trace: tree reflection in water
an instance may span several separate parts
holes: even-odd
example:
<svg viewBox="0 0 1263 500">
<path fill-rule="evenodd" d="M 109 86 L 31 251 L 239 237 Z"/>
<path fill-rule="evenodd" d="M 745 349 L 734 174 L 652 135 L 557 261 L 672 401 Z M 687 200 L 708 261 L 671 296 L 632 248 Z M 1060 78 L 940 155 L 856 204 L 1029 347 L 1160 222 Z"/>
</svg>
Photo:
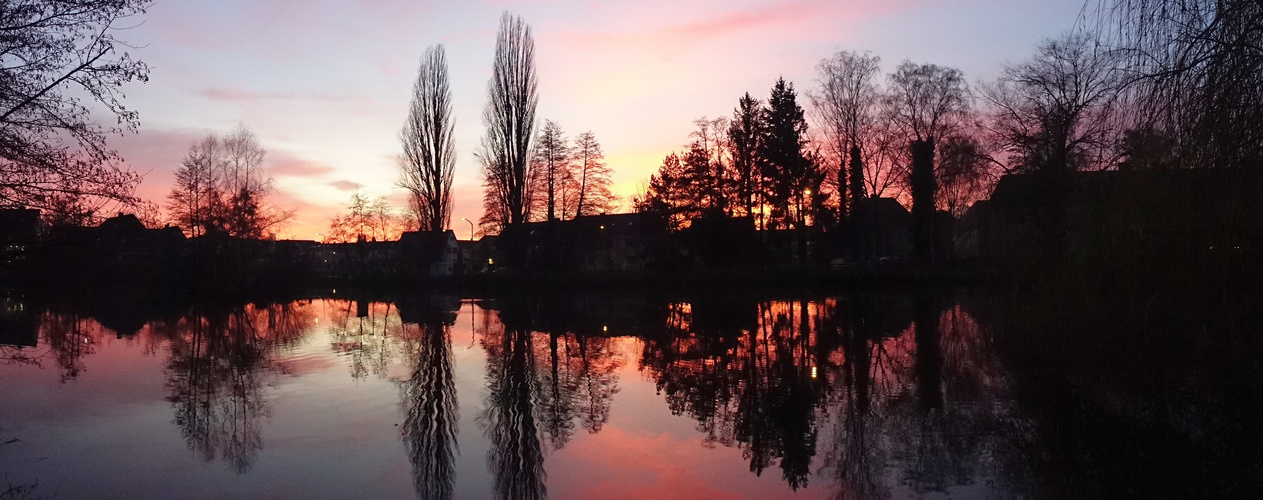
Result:
<svg viewBox="0 0 1263 500">
<path fill-rule="evenodd" d="M 84 369 L 83 358 L 94 353 L 102 333 L 101 328 L 97 322 L 74 312 L 60 313 L 50 311 L 45 313 L 41 323 L 41 336 L 53 355 L 60 370 L 60 377 L 62 382 L 77 378 Z"/>
<path fill-rule="evenodd" d="M 546 494 L 543 443 L 549 444 L 553 450 L 561 450 L 570 440 L 577 425 L 590 433 L 598 433 L 608 420 L 612 398 L 619 391 L 616 371 L 625 362 L 608 337 L 575 333 L 581 326 L 561 320 L 555 310 L 536 311 L 547 334 L 536 331 L 523 303 L 511 301 L 501 305 L 498 317 L 486 314 L 481 329 L 482 345 L 488 356 L 488 395 L 477 421 L 490 441 L 488 464 L 493 475 L 496 495 L 501 498 L 543 498 Z"/>
<path fill-rule="evenodd" d="M 402 346 L 398 340 L 399 331 L 402 327 L 402 318 L 390 302 L 372 302 L 361 300 L 329 300 L 325 301 L 330 320 L 329 333 L 333 350 L 348 357 L 352 378 L 362 379 L 371 374 L 381 377 L 385 377 L 393 360 L 401 354 Z"/>
<path fill-rule="evenodd" d="M 655 385 L 672 412 L 694 420 L 706 446 L 736 448 L 754 475 L 778 469 L 786 487 L 828 489 L 839 498 L 907 497 L 933 492 L 967 496 L 991 492 L 998 496 L 1115 497 L 1138 491 L 1192 493 L 1206 486 L 1228 495 L 1255 486 L 1261 406 L 1259 313 L 1253 303 L 1217 303 L 1201 295 L 1178 296 L 1173 292 L 1155 298 L 1146 295 L 1115 306 L 1117 298 L 1068 294 L 1030 297 L 857 294 L 789 301 L 704 297 L 684 303 L 500 300 L 470 319 L 487 357 L 486 397 L 475 421 L 489 444 L 487 462 L 496 496 L 538 498 L 547 494 L 544 456 L 606 426 L 627 343 L 604 336 L 607 330 L 636 332 L 640 342 L 640 369 Z M 176 422 L 189 448 L 208 461 L 222 460 L 244 473 L 263 447 L 259 428 L 270 412 L 265 396 L 272 374 L 288 369 L 274 360 L 316 322 L 309 304 L 298 303 L 171 312 L 136 331 L 147 353 L 169 352 L 165 375 Z M 419 497 L 454 497 L 458 414 L 450 330 L 453 308 L 326 300 L 320 321 L 354 377 L 398 375 L 403 442 Z M 99 319 L 65 309 L 23 308 L 4 318 L 13 347 L 5 363 L 55 362 L 64 382 L 83 376 L 86 358 L 112 335 Z"/>
<path fill-rule="evenodd" d="M 271 415 L 263 392 L 268 377 L 280 368 L 270 358 L 275 350 L 292 345 L 305 333 L 310 316 L 294 303 L 263 306 L 248 305 L 228 310 L 195 310 L 177 320 L 157 323 L 154 328 L 169 338 L 171 356 L 166 369 L 169 400 L 175 406 L 175 421 L 188 445 L 206 461 L 223 460 L 241 474 L 249 470 L 263 445 L 260 433 L 260 419 Z"/>
<path fill-rule="evenodd" d="M 510 311 L 501 311 L 502 323 L 483 331 L 483 345 L 488 357 L 487 375 L 489 390 L 485 405 L 478 418 L 479 424 L 487 434 L 490 445 L 488 465 L 494 477 L 494 490 L 497 498 L 533 499 L 546 497 L 546 473 L 543 466 L 543 456 L 535 417 L 537 396 L 542 388 L 536 371 L 532 334 L 514 322 Z"/>
<path fill-rule="evenodd" d="M 969 484 L 994 476 L 992 430 L 1010 415 L 994 387 L 982 387 L 999 378 L 974 323 L 957 308 L 942 311 L 942 299 L 927 296 L 913 300 L 861 295 L 816 301 L 675 303 L 671 305 L 663 333 L 647 339 L 641 361 L 676 414 L 686 414 L 697 420 L 707 442 L 739 448 L 755 475 L 778 465 L 785 483 L 794 490 L 809 485 L 818 443 L 826 448 L 815 472 L 833 478 L 838 498 L 880 498 L 892 495 L 887 471 L 899 470 L 900 482 L 919 494 Z M 713 318 L 745 318 L 717 322 Z"/>
<path fill-rule="evenodd" d="M 402 430 L 406 451 L 412 466 L 414 488 L 421 499 L 448 499 L 454 496 L 455 455 L 458 451 L 457 435 L 458 409 L 454 379 L 449 328 L 452 319 L 438 312 L 429 314 L 418 323 L 405 323 L 402 327 L 402 337 L 412 365 L 411 375 L 400 383 L 403 410 L 405 415 Z"/>
<path fill-rule="evenodd" d="M 819 308 L 804 302 L 783 302 L 777 303 L 693 304 L 679 303 L 669 306 L 668 320 L 661 336 L 647 341 L 642 356 L 642 369 L 648 370 L 674 413 L 695 417 L 708 442 L 739 447 L 756 475 L 779 462 L 784 480 L 794 489 L 808 485 L 811 461 L 816 452 L 816 412 L 822 400 L 822 386 L 815 382 L 818 372 L 812 327 Z"/>
</svg>

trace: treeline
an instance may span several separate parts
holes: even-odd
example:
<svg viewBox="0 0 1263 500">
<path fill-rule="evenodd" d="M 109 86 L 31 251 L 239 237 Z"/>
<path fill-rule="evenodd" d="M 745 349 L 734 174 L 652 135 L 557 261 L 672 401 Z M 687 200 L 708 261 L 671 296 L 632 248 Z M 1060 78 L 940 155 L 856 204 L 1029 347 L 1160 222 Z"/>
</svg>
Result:
<svg viewBox="0 0 1263 500">
<path fill-rule="evenodd" d="M 882 79 L 879 56 L 843 50 L 819 62 L 814 83 L 806 94 L 811 107 L 804 113 L 792 83 L 778 79 L 765 102 L 744 94 L 729 118 L 699 119 L 684 152 L 669 154 L 634 204 L 639 211 L 659 214 L 673 230 L 707 216 L 752 217 L 759 228 L 784 229 L 812 226 L 846 228 L 860 199 L 889 196 L 912 208 L 914 254 L 927 256 L 934 211 L 960 216 L 976 201 L 987 198 L 1000 175 L 1016 173 L 1035 174 L 1052 207 L 1065 202 L 1071 173 L 1108 170 L 1237 169 L 1245 179 L 1257 174 L 1263 139 L 1263 80 L 1256 68 L 1263 59 L 1263 7 L 1248 1 L 1155 0 L 1140 2 L 1101 2 L 1078 29 L 1041 43 L 1027 60 L 1006 66 L 996 79 L 969 86 L 961 70 L 904 61 Z"/>
<path fill-rule="evenodd" d="M 683 152 L 670 154 L 633 204 L 637 210 L 660 212 L 674 229 L 711 214 L 754 218 L 759 228 L 847 227 L 860 199 L 891 196 L 912 207 L 918 249 L 928 242 L 926 226 L 936 210 L 961 215 L 973 202 L 987 197 L 998 176 L 1010 173 L 1037 173 L 1051 200 L 1063 198 L 1068 175 L 1082 171 L 1115 170 L 1228 169 L 1241 175 L 1229 197 L 1257 197 L 1259 159 L 1263 149 L 1263 6 L 1252 0 L 1102 0 L 1087 7 L 1075 30 L 1040 44 L 1028 59 L 1005 67 L 997 79 L 969 84 L 959 69 L 904 61 L 884 76 L 878 56 L 843 50 L 819 62 L 815 79 L 801 96 L 791 82 L 777 81 L 766 100 L 742 95 L 728 118 L 700 120 Z M 7 52 L 50 63 L 6 69 L 0 172 L 0 202 L 9 207 L 42 209 L 46 223 L 91 225 L 120 207 L 139 212 L 148 224 L 171 222 L 191 235 L 220 233 L 247 238 L 266 237 L 290 212 L 268 205 L 269 186 L 257 140 L 245 130 L 195 143 L 182 163 L 162 221 L 154 208 L 133 194 L 140 177 L 119 166 L 119 156 L 105 146 L 107 134 L 134 129 L 139 117 L 122 107 L 118 85 L 147 78 L 148 67 L 122 53 L 81 67 L 63 64 L 93 50 L 84 33 L 105 32 L 119 20 L 142 14 L 148 2 L 87 3 L 82 11 L 52 4 L 33 5 L 0 23 L 15 35 L 3 43 Z M 484 136 L 475 154 L 482 169 L 485 213 L 480 221 L 484 234 L 529 221 L 565 219 L 612 210 L 616 202 L 609 189 L 609 169 L 591 132 L 569 140 L 556 123 L 537 124 L 537 81 L 532 30 L 521 18 L 505 13 L 501 19 L 483 116 Z M 432 232 L 450 227 L 455 157 L 447 60 L 442 45 L 434 45 L 422 56 L 407 118 L 400 132 L 399 185 L 408 191 L 407 225 Z M 71 81 L 79 82 L 121 125 L 105 129 L 89 118 L 86 106 L 63 89 Z M 120 41 L 107 36 L 97 41 L 109 48 Z"/>
</svg>

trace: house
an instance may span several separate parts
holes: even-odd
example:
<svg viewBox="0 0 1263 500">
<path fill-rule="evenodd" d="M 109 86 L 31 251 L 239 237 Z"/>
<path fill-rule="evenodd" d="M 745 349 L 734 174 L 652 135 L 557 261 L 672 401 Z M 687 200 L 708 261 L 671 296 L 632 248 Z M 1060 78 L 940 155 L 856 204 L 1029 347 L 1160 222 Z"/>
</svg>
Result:
<svg viewBox="0 0 1263 500">
<path fill-rule="evenodd" d="M 652 226 L 645 214 L 631 213 L 575 217 L 571 220 L 537 222 L 524 224 L 519 227 L 507 229 L 505 237 L 524 239 L 526 247 L 527 269 L 534 271 L 557 272 L 632 272 L 644 269 L 648 253 L 648 244 L 651 238 Z"/>
<path fill-rule="evenodd" d="M 0 270 L 6 270 L 24 260 L 23 254 L 36 240 L 39 234 L 40 220 L 40 211 L 34 209 L 10 208 L 8 209 L 0 209 Z"/>
<path fill-rule="evenodd" d="M 98 256 L 111 258 L 116 264 L 143 266 L 158 260 L 170 258 L 179 254 L 187 238 L 179 228 L 169 226 L 159 229 L 147 229 L 134 214 L 121 214 L 104 221 L 95 229 L 96 239 L 93 245 L 93 250 Z"/>
<path fill-rule="evenodd" d="M 760 236 L 756 230 L 753 217 L 708 216 L 693 220 L 689 226 L 680 232 L 678 239 L 690 265 L 711 268 L 721 268 L 742 267 L 754 264 L 760 253 Z M 799 233 L 794 232 L 786 241 L 786 250 L 783 255 L 797 257 L 797 246 Z"/>
<path fill-rule="evenodd" d="M 0 240 L 6 243 L 13 242 L 26 242 L 32 240 L 38 235 L 40 211 L 35 209 L 17 208 L 0 209 Z"/>
<path fill-rule="evenodd" d="M 957 249 L 969 256 L 983 258 L 1039 258 L 1055 254 L 1074 255 L 1145 252 L 1175 253 L 1185 257 L 1210 250 L 1256 245 L 1263 232 L 1263 221 L 1258 179 L 1242 169 L 1175 169 L 1083 172 L 1069 173 L 1059 184 L 1040 174 L 1009 174 L 1000 179 L 990 199 L 974 205 L 961 220 L 963 234 Z"/>
<path fill-rule="evenodd" d="M 911 235 L 910 231 L 911 213 L 894 198 L 882 197 L 858 199 L 852 209 L 852 242 L 856 249 L 856 258 L 861 261 L 875 261 L 883 258 L 905 260 L 911 256 Z"/>
<path fill-rule="evenodd" d="M 464 265 L 459 244 L 453 231 L 448 230 L 443 232 L 412 231 L 403 233 L 398 242 L 400 258 L 404 269 L 432 277 L 442 277 L 451 276 L 463 270 Z"/>
<path fill-rule="evenodd" d="M 465 273 L 482 273 L 494 271 L 497 267 L 496 259 L 499 252 L 498 246 L 499 236 L 493 235 L 488 235 L 476 240 L 468 240 L 458 241 Z M 502 257 L 500 267 L 505 262 Z"/>
</svg>

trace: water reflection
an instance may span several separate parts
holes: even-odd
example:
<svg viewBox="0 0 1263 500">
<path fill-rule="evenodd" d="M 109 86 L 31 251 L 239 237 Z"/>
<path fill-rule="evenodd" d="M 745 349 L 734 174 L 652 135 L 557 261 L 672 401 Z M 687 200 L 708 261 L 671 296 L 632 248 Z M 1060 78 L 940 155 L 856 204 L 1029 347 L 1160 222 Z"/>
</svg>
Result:
<svg viewBox="0 0 1263 500">
<path fill-rule="evenodd" d="M 380 377 L 385 377 L 392 361 L 402 353 L 398 335 L 402 325 L 399 314 L 392 302 L 371 302 L 365 299 L 326 301 L 326 309 L 329 314 L 328 331 L 332 339 L 331 345 L 334 351 L 345 355 L 350 362 L 351 376 L 356 379 L 362 379 L 371 374 Z"/>
<path fill-rule="evenodd" d="M 93 357 L 109 355 L 112 337 L 136 342 L 161 362 L 165 395 L 185 446 L 200 459 L 236 474 L 254 474 L 265 446 L 265 424 L 278 413 L 273 387 L 296 382 L 321 366 L 332 366 L 334 384 L 387 386 L 391 416 L 400 425 L 387 453 L 411 467 L 410 487 L 420 499 L 494 495 L 503 498 L 540 498 L 585 478 L 582 472 L 549 475 L 545 464 L 568 464 L 566 452 L 600 454 L 585 443 L 628 432 L 626 427 L 654 409 L 621 405 L 613 425 L 610 414 L 624 385 L 646 390 L 692 430 L 665 443 L 696 442 L 739 463 L 723 479 L 773 481 L 783 490 L 846 498 L 906 497 L 939 492 L 963 496 L 1114 496 L 1123 490 L 1101 485 L 1100 477 L 1117 477 L 1134 486 L 1154 479 L 1147 468 L 1159 467 L 1166 477 L 1144 491 L 1217 480 L 1217 491 L 1233 492 L 1234 481 L 1252 477 L 1251 460 L 1263 435 L 1254 423 L 1263 412 L 1262 384 L 1252 355 L 1263 351 L 1249 328 L 1258 312 L 1225 310 L 1235 323 L 1208 335 L 1220 345 L 1163 325 L 1191 324 L 1173 302 L 1158 317 L 1085 315 L 1088 307 L 1016 304 L 1011 299 L 961 300 L 946 294 L 866 294 L 773 300 L 745 297 L 710 297 L 676 300 L 535 297 L 471 301 L 425 296 L 372 300 L 319 300 L 166 310 L 144 315 L 143 322 L 126 315 L 104 320 L 68 306 L 32 308 L 10 300 L 0 318 L 3 365 L 48 369 L 64 387 L 93 377 Z M 486 452 L 485 469 L 459 474 L 461 445 Z M 469 354 L 485 357 L 485 369 L 473 362 L 474 381 L 461 369 Z M 483 353 L 453 350 L 453 330 Z M 487 487 L 472 495 L 462 488 L 461 477 Z M 1123 333 L 1133 323 L 1159 342 Z M 472 409 L 462 427 L 459 397 Z"/>
<path fill-rule="evenodd" d="M 275 304 L 258 307 L 252 305 L 226 310 L 195 310 L 176 320 L 156 324 L 157 329 L 169 342 L 170 359 L 167 365 L 168 400 L 175 406 L 175 421 L 189 447 L 206 461 L 223 460 L 240 474 L 249 471 L 263 446 L 259 421 L 271 414 L 264 390 L 277 368 L 272 355 L 275 350 L 292 345 L 303 336 L 308 325 L 308 316 L 294 304 Z"/>
<path fill-rule="evenodd" d="M 809 483 L 811 462 L 816 453 L 817 411 L 822 406 L 825 386 L 819 376 L 817 337 L 811 327 L 819 318 L 820 308 L 802 301 L 718 304 L 672 304 L 662 336 L 646 341 L 641 366 L 651 373 L 674 412 L 697 418 L 700 431 L 705 433 L 708 442 L 740 447 L 752 473 L 762 474 L 764 470 L 778 464 L 783 478 L 793 490 Z M 740 318 L 708 322 L 710 318 Z"/>
<path fill-rule="evenodd" d="M 405 323 L 401 328 L 411 366 L 411 375 L 400 383 L 403 412 L 405 416 L 402 426 L 403 439 L 409 460 L 412 466 L 414 487 L 420 499 L 448 499 L 454 496 L 455 455 L 458 450 L 457 435 L 458 407 L 452 361 L 452 348 L 449 327 L 455 316 L 436 310 L 428 313 L 417 323 Z"/>
<path fill-rule="evenodd" d="M 490 446 L 487 463 L 494 480 L 494 492 L 498 498 L 544 498 L 546 494 L 544 460 L 536 415 L 540 410 L 543 387 L 537 372 L 534 339 L 529 331 L 516 327 L 509 311 L 501 324 L 492 326 L 483 332 L 483 344 L 488 360 L 487 373 L 488 395 L 478 418 L 479 425 L 486 433 Z"/>
</svg>

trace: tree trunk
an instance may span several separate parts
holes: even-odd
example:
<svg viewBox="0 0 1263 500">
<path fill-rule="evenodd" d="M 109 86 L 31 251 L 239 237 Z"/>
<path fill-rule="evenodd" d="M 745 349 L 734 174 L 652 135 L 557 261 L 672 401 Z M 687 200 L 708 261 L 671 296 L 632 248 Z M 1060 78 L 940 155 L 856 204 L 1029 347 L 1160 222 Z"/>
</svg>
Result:
<svg viewBox="0 0 1263 500">
<path fill-rule="evenodd" d="M 933 265 L 933 241 L 933 221 L 935 210 L 936 181 L 934 175 L 934 143 L 927 141 L 919 140 L 911 142 L 912 166 L 910 181 L 913 204 L 911 218 L 913 261 L 925 265 Z"/>
</svg>

